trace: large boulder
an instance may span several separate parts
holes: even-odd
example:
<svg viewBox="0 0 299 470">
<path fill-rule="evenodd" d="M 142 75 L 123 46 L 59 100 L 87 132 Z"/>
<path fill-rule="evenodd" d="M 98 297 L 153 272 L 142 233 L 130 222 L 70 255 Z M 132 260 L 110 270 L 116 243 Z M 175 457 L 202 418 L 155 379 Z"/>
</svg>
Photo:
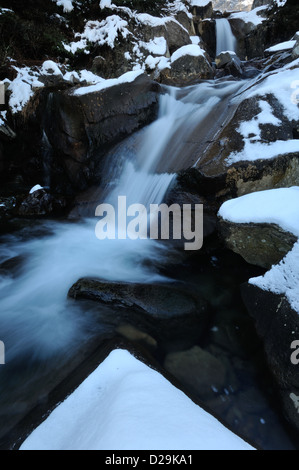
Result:
<svg viewBox="0 0 299 470">
<path fill-rule="evenodd" d="M 186 45 L 191 44 L 191 40 L 188 31 L 177 21 L 171 19 L 165 22 L 161 21 L 161 24 L 154 25 L 146 23 L 142 25 L 142 34 L 143 40 L 147 42 L 156 38 L 163 37 L 165 38 L 171 55 L 173 53 L 178 49 Z"/>
</svg>

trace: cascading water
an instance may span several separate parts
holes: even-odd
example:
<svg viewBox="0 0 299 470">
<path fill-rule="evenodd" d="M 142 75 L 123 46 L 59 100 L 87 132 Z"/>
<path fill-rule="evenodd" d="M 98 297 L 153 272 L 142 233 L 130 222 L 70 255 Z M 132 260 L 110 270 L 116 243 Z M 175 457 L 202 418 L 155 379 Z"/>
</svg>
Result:
<svg viewBox="0 0 299 470">
<path fill-rule="evenodd" d="M 1 369 L 0 384 L 2 403 L 6 413 L 10 410 L 9 403 L 22 400 L 26 394 L 30 396 L 30 390 L 46 371 L 55 368 L 55 361 L 60 365 L 78 349 L 78 344 L 88 336 L 95 328 L 90 317 L 83 315 L 79 307 L 67 299 L 68 289 L 81 277 L 99 277 L 103 279 L 133 282 L 152 282 L 161 279 L 160 275 L 146 264 L 146 260 L 162 261 L 168 247 L 153 240 L 98 240 L 94 234 L 97 219 L 83 219 L 80 223 L 40 222 L 13 235 L 6 235 L 1 238 L 0 253 L 0 264 L 13 258 L 22 266 L 11 276 L 0 274 L 0 325 L 1 339 L 6 345 L 6 367 Z M 140 133 L 138 146 L 128 152 L 120 173 L 119 164 L 127 144 L 118 145 L 116 155 L 118 168 L 105 200 L 115 204 L 117 196 L 127 196 L 128 203 L 160 204 L 175 175 L 168 169 L 175 168 L 178 160 L 183 160 L 184 150 L 200 125 L 223 98 L 234 94 L 240 87 L 240 83 L 230 82 L 207 82 L 182 90 L 169 88 L 161 98 L 159 118 Z M 25 377 L 19 371 L 27 371 Z M 26 402 L 22 410 L 26 412 Z"/>
<path fill-rule="evenodd" d="M 237 45 L 237 41 L 232 31 L 231 25 L 227 19 L 224 18 L 216 20 L 216 55 L 218 55 L 222 52 L 230 51 L 232 52 L 236 52 Z"/>
</svg>

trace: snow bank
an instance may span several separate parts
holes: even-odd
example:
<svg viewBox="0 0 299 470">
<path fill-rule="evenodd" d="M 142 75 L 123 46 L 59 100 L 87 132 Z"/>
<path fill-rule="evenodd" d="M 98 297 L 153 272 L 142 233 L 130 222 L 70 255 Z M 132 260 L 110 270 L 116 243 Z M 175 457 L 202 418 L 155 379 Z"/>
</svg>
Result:
<svg viewBox="0 0 299 470">
<path fill-rule="evenodd" d="M 225 220 L 235 223 L 266 223 L 279 225 L 285 231 L 290 232 L 299 237 L 299 187 L 292 187 L 258 192 L 249 194 L 236 199 L 230 200 L 223 204 L 219 211 L 219 215 Z"/>
<path fill-rule="evenodd" d="M 29 437 L 22 446 L 20 450 L 166 450 L 195 450 L 199 449 L 210 450 L 248 450 L 252 448 L 222 425 L 214 418 L 196 405 L 158 373 L 145 365 L 123 350 L 115 350 L 109 356 L 78 388 L 66 401 L 59 405 L 46 420 Z"/>
<path fill-rule="evenodd" d="M 125 83 L 132 83 L 136 78 L 142 74 L 143 74 L 143 70 L 138 70 L 136 71 L 128 72 L 118 78 L 114 79 L 103 80 L 98 83 L 97 84 L 86 87 L 82 87 L 75 90 L 74 95 L 78 95 L 77 96 L 101 91 L 108 88 Z"/>
</svg>

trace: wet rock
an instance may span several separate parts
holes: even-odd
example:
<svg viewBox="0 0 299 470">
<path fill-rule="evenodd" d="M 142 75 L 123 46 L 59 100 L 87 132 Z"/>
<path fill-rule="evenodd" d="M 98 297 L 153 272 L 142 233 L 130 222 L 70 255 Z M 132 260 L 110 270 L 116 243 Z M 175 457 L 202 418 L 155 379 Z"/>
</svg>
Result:
<svg viewBox="0 0 299 470">
<path fill-rule="evenodd" d="M 81 279 L 69 290 L 69 297 L 76 299 L 86 299 L 109 305 L 121 309 L 131 309 L 150 316 L 170 319 L 179 316 L 190 315 L 206 317 L 207 312 L 207 303 L 203 300 L 195 296 L 191 293 L 170 285 L 161 284 L 149 285 L 145 284 L 111 283 L 94 279 Z"/>
<path fill-rule="evenodd" d="M 281 397 L 285 415 L 292 425 L 298 430 L 299 428 L 299 415 L 295 397 L 299 397 L 299 382 L 298 365 L 294 365 L 291 360 L 291 355 L 293 351 L 291 347 L 292 342 L 299 339 L 299 320 L 298 313 L 293 310 L 285 296 L 262 290 L 258 287 L 250 284 L 244 284 L 242 287 L 242 295 L 246 306 L 250 314 L 254 319 L 257 332 L 263 341 L 266 357 Z"/>
<path fill-rule="evenodd" d="M 61 215 L 66 206 L 66 202 L 64 198 L 59 198 L 54 196 L 45 189 L 39 189 L 28 196 L 23 200 L 17 209 L 17 214 L 22 217 L 30 217 L 54 215 Z"/>
<path fill-rule="evenodd" d="M 221 219 L 219 224 L 220 232 L 224 240 L 227 247 L 236 253 L 241 255 L 248 263 L 265 268 L 270 269 L 273 264 L 278 264 L 293 247 L 297 241 L 297 237 L 290 233 L 286 232 L 278 226 L 274 224 L 238 224 L 226 221 Z"/>
<path fill-rule="evenodd" d="M 216 25 L 215 20 L 210 20 L 206 19 L 208 20 L 201 21 L 198 23 L 195 22 L 195 28 L 196 32 L 202 39 L 202 40 L 206 46 L 206 49 L 208 53 L 211 58 L 214 58 L 216 54 Z"/>
<path fill-rule="evenodd" d="M 213 398 L 215 394 L 215 391 L 219 392 L 223 390 L 227 383 L 227 369 L 223 363 L 208 352 L 196 346 L 187 351 L 178 352 L 169 354 L 166 358 L 164 364 L 165 369 L 177 378 L 182 383 L 198 396 L 202 398 Z"/>
</svg>

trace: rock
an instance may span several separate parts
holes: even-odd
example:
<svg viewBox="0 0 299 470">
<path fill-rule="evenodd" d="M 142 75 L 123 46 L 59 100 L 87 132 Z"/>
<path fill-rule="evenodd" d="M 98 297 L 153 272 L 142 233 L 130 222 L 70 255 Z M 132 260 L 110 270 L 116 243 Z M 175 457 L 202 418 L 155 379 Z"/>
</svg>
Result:
<svg viewBox="0 0 299 470">
<path fill-rule="evenodd" d="M 227 248 L 242 256 L 248 263 L 268 269 L 274 264 L 278 264 L 293 247 L 298 239 L 293 234 L 286 232 L 278 226 L 274 224 L 239 224 L 226 221 L 221 219 L 219 224 L 220 232 L 225 242 Z"/>
<path fill-rule="evenodd" d="M 24 199 L 21 203 L 17 210 L 17 214 L 22 217 L 32 217 L 54 215 L 52 214 L 59 215 L 63 212 L 66 207 L 66 202 L 64 198 L 59 198 L 54 196 L 44 189 L 41 189 L 34 192 Z"/>
<path fill-rule="evenodd" d="M 188 387 L 192 392 L 201 398 L 214 398 L 216 389 L 219 393 L 224 389 L 227 384 L 227 369 L 223 363 L 208 352 L 196 346 L 187 351 L 177 352 L 167 355 L 164 364 L 165 369 L 178 379 L 183 385 Z"/>
<path fill-rule="evenodd" d="M 212 1 L 208 2 L 207 3 L 207 4 L 203 6 L 192 6 L 192 13 L 195 18 L 193 19 L 196 21 L 202 20 L 207 18 L 211 18 L 213 14 L 213 5 Z"/>
<path fill-rule="evenodd" d="M 294 365 L 291 360 L 291 355 L 293 351 L 291 347 L 292 342 L 299 339 L 299 318 L 298 313 L 293 310 L 285 296 L 272 293 L 268 291 L 264 291 L 258 287 L 250 284 L 244 284 L 242 287 L 242 296 L 250 315 L 254 318 L 257 332 L 263 341 L 267 360 L 274 377 L 279 392 L 281 397 L 285 415 L 292 425 L 298 430 L 299 428 L 299 417 L 298 408 L 296 402 L 296 397 L 299 397 L 299 382 L 298 365 Z"/>
<path fill-rule="evenodd" d="M 141 29 L 143 39 L 146 43 L 158 37 L 164 37 L 166 40 L 170 54 L 172 54 L 178 49 L 186 45 L 191 44 L 191 40 L 189 35 L 185 28 L 181 25 L 175 21 L 171 20 L 164 25 L 152 26 L 145 24 L 142 25 L 142 31 Z"/>
<path fill-rule="evenodd" d="M 69 292 L 69 297 L 76 299 L 84 299 L 91 300 L 118 308 L 135 310 L 145 315 L 149 315 L 153 317 L 169 319 L 186 315 L 205 316 L 207 312 L 207 305 L 205 301 L 182 289 L 170 285 L 160 284 L 153 285 L 141 284 L 118 283 L 114 282 L 110 283 L 95 279 L 82 279 L 73 285 Z"/>
<path fill-rule="evenodd" d="M 126 83 L 108 88 L 102 91 L 81 95 L 75 95 L 69 91 L 58 92 L 52 95 L 51 102 L 47 109 L 46 126 L 45 130 L 56 157 L 56 166 L 64 171 L 73 188 L 77 190 L 83 190 L 92 184 L 99 175 L 104 156 L 112 146 L 122 139 L 154 120 L 157 114 L 158 104 L 159 86 L 143 75 L 137 78 L 133 83 Z"/>
<path fill-rule="evenodd" d="M 196 57 L 191 55 L 186 54 L 171 63 L 171 68 L 169 69 L 167 68 L 162 71 L 160 75 L 160 81 L 165 84 L 169 85 L 184 86 L 201 79 L 208 79 L 213 78 L 214 72 L 212 67 L 207 57 L 202 55 Z"/>
<path fill-rule="evenodd" d="M 221 69 L 222 68 L 225 70 L 226 74 L 236 76 L 241 76 L 243 71 L 242 70 L 241 60 L 238 57 L 235 53 L 229 52 L 223 52 L 216 57 L 215 61 L 217 69 Z"/>
<path fill-rule="evenodd" d="M 148 334 L 142 331 L 131 325 L 125 324 L 127 325 L 122 325 L 117 328 L 116 331 L 118 333 L 127 339 L 131 341 L 136 341 L 140 342 L 140 341 L 144 342 L 148 345 L 155 348 L 157 347 L 157 341 L 152 337 Z"/>
<path fill-rule="evenodd" d="M 207 20 L 209 19 L 202 21 L 198 22 L 200 23 L 195 23 L 195 28 L 197 35 L 199 35 L 202 39 L 203 43 L 206 45 L 206 49 L 210 57 L 214 58 L 216 54 L 216 25 L 215 20 Z"/>
<path fill-rule="evenodd" d="M 253 122 L 260 113 L 260 100 L 265 101 L 271 106 L 273 114 L 281 123 L 278 127 L 271 124 L 259 124 L 260 134 L 257 140 L 263 143 L 270 143 L 278 140 L 287 141 L 294 138 L 294 131 L 297 127 L 296 123 L 287 119 L 281 106 L 274 95 L 258 96 L 242 101 L 237 108 L 230 106 L 227 110 L 226 116 L 227 122 L 217 136 L 206 149 L 202 157 L 189 175 L 196 179 L 195 171 L 198 171 L 198 184 L 205 189 L 213 188 L 218 198 L 241 196 L 251 192 L 282 187 L 288 187 L 297 185 L 299 180 L 299 162 L 297 153 L 283 154 L 271 159 L 261 159 L 250 162 L 242 161 L 231 164 L 226 160 L 231 154 L 242 152 L 245 143 L 241 134 L 238 130 L 242 124 Z M 193 184 L 191 178 L 190 184 Z"/>
</svg>

